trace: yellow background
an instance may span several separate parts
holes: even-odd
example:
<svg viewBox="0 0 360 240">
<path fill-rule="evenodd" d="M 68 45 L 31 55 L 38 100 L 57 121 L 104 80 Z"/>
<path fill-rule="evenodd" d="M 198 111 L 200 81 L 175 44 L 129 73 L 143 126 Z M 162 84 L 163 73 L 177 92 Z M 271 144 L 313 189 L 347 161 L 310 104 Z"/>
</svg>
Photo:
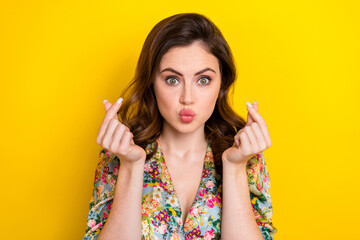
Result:
<svg viewBox="0 0 360 240">
<path fill-rule="evenodd" d="M 165 17 L 182 12 L 195 12 L 205 14 L 219 27 L 232 49 L 239 72 L 234 101 L 236 111 L 246 119 L 247 112 L 245 102 L 259 101 L 259 111 L 266 121 L 272 140 L 272 146 L 264 152 L 270 174 L 274 225 L 279 229 L 275 239 L 358 239 L 359 193 L 359 112 L 360 100 L 359 1 L 284 1 L 145 1 L 1 1 L 0 12 L 1 144 L 1 239 L 81 239 L 84 234 L 95 169 L 100 149 L 96 142 L 96 137 L 105 112 L 102 101 L 108 98 L 112 103 L 120 96 L 120 92 L 133 75 L 143 42 L 153 26 Z"/>
</svg>

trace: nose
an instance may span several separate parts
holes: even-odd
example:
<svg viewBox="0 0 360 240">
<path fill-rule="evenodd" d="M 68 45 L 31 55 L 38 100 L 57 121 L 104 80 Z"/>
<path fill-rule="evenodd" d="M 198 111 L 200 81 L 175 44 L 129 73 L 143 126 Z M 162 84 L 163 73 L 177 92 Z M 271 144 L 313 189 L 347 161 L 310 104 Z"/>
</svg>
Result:
<svg viewBox="0 0 360 240">
<path fill-rule="evenodd" d="M 193 90 L 191 84 L 191 83 L 189 84 L 184 84 L 182 90 L 181 95 L 179 101 L 182 104 L 187 105 L 191 105 L 193 102 L 194 101 L 193 96 Z"/>
</svg>

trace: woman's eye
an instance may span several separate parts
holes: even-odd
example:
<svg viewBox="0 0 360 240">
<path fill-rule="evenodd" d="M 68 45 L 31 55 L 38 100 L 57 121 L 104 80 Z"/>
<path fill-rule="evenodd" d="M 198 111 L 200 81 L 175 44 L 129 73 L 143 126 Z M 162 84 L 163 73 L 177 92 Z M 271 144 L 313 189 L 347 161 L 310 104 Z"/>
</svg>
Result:
<svg viewBox="0 0 360 240">
<path fill-rule="evenodd" d="M 205 77 L 201 77 L 203 78 L 200 78 L 198 82 L 202 85 L 205 85 L 209 83 L 210 79 L 211 78 Z"/>
<path fill-rule="evenodd" d="M 176 84 L 178 80 L 176 78 L 172 77 L 167 77 L 169 78 L 166 78 L 167 83 L 171 85 L 175 85 Z"/>
</svg>

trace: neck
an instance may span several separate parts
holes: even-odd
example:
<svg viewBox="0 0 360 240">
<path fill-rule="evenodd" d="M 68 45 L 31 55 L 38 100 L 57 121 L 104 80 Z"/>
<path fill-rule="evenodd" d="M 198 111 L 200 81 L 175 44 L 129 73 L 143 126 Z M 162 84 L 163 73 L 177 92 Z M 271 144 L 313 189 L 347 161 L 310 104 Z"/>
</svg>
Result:
<svg viewBox="0 0 360 240">
<path fill-rule="evenodd" d="M 188 153 L 195 153 L 207 148 L 208 141 L 205 136 L 205 132 L 204 129 L 205 125 L 203 125 L 197 129 L 193 132 L 185 133 L 180 133 L 174 129 L 169 125 L 164 123 L 163 128 L 158 140 L 162 149 L 167 150 L 165 151 L 170 152 L 179 156 L 184 155 Z"/>
</svg>

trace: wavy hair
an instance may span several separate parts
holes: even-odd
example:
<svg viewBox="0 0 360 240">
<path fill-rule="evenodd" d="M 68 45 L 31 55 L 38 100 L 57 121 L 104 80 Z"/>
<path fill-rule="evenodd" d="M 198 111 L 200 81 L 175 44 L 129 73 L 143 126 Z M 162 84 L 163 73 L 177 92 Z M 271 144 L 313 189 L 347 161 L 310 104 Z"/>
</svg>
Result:
<svg viewBox="0 0 360 240">
<path fill-rule="evenodd" d="M 136 68 L 135 76 L 121 94 L 125 99 L 118 113 L 120 121 L 128 127 L 134 136 L 134 143 L 145 149 L 149 143 L 155 143 L 153 148 L 147 154 L 147 159 L 151 158 L 158 148 L 156 140 L 159 136 L 161 132 L 163 124 L 163 118 L 160 113 L 157 104 L 153 87 L 156 70 L 159 66 L 160 61 L 163 55 L 168 52 L 171 48 L 179 46 L 188 46 L 197 40 L 201 41 L 208 51 L 218 59 L 221 76 L 221 85 L 216 105 L 212 114 L 205 124 L 205 136 L 209 139 L 213 152 L 215 165 L 217 173 L 222 177 L 222 154 L 225 150 L 233 145 L 235 136 L 238 130 L 242 129 L 246 124 L 245 120 L 234 112 L 229 103 L 228 93 L 236 78 L 236 70 L 233 57 L 229 46 L 222 34 L 215 24 L 203 15 L 195 13 L 181 13 L 166 18 L 157 23 L 152 29 L 144 42 Z"/>
</svg>

